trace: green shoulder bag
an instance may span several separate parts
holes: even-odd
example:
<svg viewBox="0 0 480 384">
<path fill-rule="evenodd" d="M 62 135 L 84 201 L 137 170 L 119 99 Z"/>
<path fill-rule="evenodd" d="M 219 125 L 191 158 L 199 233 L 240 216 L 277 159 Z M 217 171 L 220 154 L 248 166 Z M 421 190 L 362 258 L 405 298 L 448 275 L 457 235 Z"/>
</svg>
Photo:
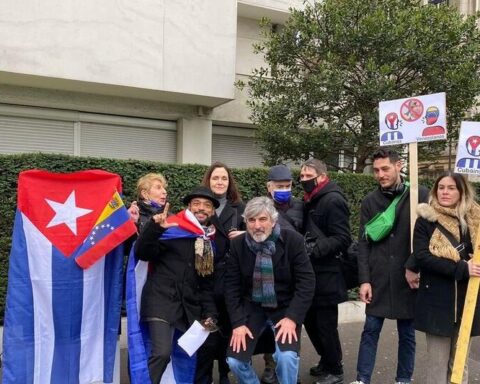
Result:
<svg viewBox="0 0 480 384">
<path fill-rule="evenodd" d="M 378 242 L 384 239 L 392 230 L 395 223 L 396 213 L 396 207 L 401 199 L 409 188 L 409 183 L 406 181 L 404 190 L 401 194 L 395 197 L 394 199 L 385 211 L 377 213 L 373 218 L 366 223 L 364 227 L 367 238 L 374 242 Z"/>
</svg>

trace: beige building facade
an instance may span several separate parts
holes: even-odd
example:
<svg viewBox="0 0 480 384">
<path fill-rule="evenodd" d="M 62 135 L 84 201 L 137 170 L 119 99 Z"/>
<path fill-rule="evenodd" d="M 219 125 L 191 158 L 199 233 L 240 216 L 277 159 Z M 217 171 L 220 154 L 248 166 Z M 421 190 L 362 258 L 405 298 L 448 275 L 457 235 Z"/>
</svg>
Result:
<svg viewBox="0 0 480 384">
<path fill-rule="evenodd" d="M 235 80 L 248 76 L 255 65 L 261 64 L 260 58 L 253 54 L 252 43 L 259 38 L 259 19 L 265 16 L 281 24 L 288 16 L 290 6 L 301 6 L 302 1 L 270 0 L 209 0 L 187 1 L 110 0 L 98 1 L 47 0 L 42 2 L 21 1 L 1 3 L 0 8 L 0 153 L 48 152 L 84 156 L 145 159 L 169 163 L 193 163 L 208 164 L 218 159 L 233 167 L 261 166 L 261 157 L 253 141 L 254 128 L 244 101 L 246 97 L 234 87 Z"/>
<path fill-rule="evenodd" d="M 41 2 L 19 0 L 14 2 L 5 1 L 0 4 L 0 154 L 35 152 L 61 153 L 70 155 L 153 160 L 168 163 L 192 163 L 209 164 L 216 159 L 234 167 L 259 166 L 263 162 L 253 138 L 255 129 L 249 118 L 249 111 L 245 104 L 247 94 L 235 88 L 234 81 L 247 78 L 254 68 L 262 64 L 262 57 L 253 53 L 252 44 L 260 38 L 259 20 L 266 16 L 279 25 L 289 17 L 289 7 L 302 8 L 303 0 L 153 0 L 85 0 L 81 2 L 70 0 L 45 0 Z M 479 0 L 448 0 L 463 12 L 470 13 L 480 9 Z"/>
</svg>

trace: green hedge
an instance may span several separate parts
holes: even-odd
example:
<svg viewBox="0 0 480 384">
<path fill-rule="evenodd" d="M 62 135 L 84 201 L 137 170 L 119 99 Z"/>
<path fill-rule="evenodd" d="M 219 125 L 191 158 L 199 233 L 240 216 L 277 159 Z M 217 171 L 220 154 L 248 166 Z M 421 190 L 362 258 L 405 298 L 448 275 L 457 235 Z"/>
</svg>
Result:
<svg viewBox="0 0 480 384">
<path fill-rule="evenodd" d="M 127 205 L 135 199 L 135 187 L 138 177 L 150 172 L 160 172 L 167 178 L 169 199 L 172 205 L 172 211 L 178 210 L 182 207 L 181 198 L 193 187 L 199 184 L 207 167 L 200 165 L 180 165 L 132 160 L 125 161 L 121 160 L 75 157 L 60 155 L 34 154 L 24 155 L 0 155 L 0 305 L 0 322 L 3 322 L 4 303 L 6 293 L 7 273 L 13 223 L 16 206 L 16 199 L 17 179 L 19 172 L 30 169 L 43 169 L 56 172 L 70 172 L 87 169 L 101 169 L 122 175 L 125 200 Z M 352 174 L 339 174 L 333 173 L 329 176 L 338 183 L 346 193 L 351 207 L 352 215 L 351 219 L 353 233 L 358 231 L 358 218 L 360 202 L 367 193 L 375 188 L 375 182 L 371 176 Z M 267 168 L 252 168 L 250 169 L 233 169 L 234 174 L 245 201 L 255 196 L 265 195 L 266 187 Z M 301 196 L 300 185 L 296 183 L 294 192 L 295 196 Z M 293 175 L 298 178 L 298 171 Z"/>
</svg>

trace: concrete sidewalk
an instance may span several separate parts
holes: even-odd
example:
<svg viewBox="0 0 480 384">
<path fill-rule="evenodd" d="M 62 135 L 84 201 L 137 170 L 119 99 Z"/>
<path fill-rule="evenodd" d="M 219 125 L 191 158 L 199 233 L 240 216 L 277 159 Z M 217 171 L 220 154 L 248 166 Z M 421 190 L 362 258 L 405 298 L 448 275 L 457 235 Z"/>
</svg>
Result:
<svg viewBox="0 0 480 384">
<path fill-rule="evenodd" d="M 340 305 L 339 310 L 339 331 L 341 339 L 344 358 L 345 378 L 345 384 L 352 382 L 356 377 L 356 366 L 360 337 L 363 329 L 364 313 L 364 304 L 357 302 L 348 302 Z M 396 321 L 386 320 L 381 334 L 374 373 L 371 384 L 394 384 L 397 358 L 397 345 L 398 335 L 396 331 Z M 318 358 L 307 335 L 303 331 L 302 336 L 302 346 L 300 376 L 303 384 L 312 384 L 316 379 L 309 375 L 309 368 L 318 362 Z M 426 352 L 425 337 L 423 333 L 417 332 L 417 350 L 414 377 L 415 383 L 422 384 L 426 383 Z M 480 336 L 473 339 L 471 348 L 469 364 L 470 371 L 469 378 L 469 383 L 480 383 Z M 126 366 L 127 362 L 127 352 L 125 339 L 126 333 L 126 319 L 122 319 L 121 354 L 121 373 L 120 384 L 129 384 Z M 253 360 L 255 369 L 260 375 L 263 370 L 263 361 L 261 356 L 255 356 Z M 232 376 L 231 383 L 238 383 Z M 0 347 L 2 333 L 3 327 L 0 331 Z M 217 380 L 217 374 L 213 377 Z M 0 380 L 2 375 L 0 369 Z"/>
<path fill-rule="evenodd" d="M 381 335 L 374 373 L 371 384 L 393 384 L 395 376 L 397 349 L 397 341 L 396 322 L 387 320 Z M 363 322 L 341 324 L 339 327 L 344 355 L 345 377 L 344 383 L 347 384 L 355 380 L 356 376 L 356 364 L 360 337 L 363 327 Z M 314 365 L 318 362 L 318 358 L 307 336 L 302 333 L 302 350 L 300 375 L 302 384 L 312 384 L 316 378 L 309 375 L 308 371 L 310 367 Z M 417 346 L 416 363 L 414 375 L 414 382 L 418 384 L 424 384 L 426 381 L 426 353 L 425 338 L 424 334 L 417 332 Z M 480 338 L 475 338 L 472 344 L 469 365 L 470 370 L 469 377 L 469 383 L 480 383 Z M 257 373 L 261 374 L 263 367 L 263 361 L 261 356 L 254 356 L 254 365 Z M 123 373 L 121 383 L 125 384 L 129 383 L 127 376 Z M 123 358 L 121 363 L 125 364 L 125 354 L 122 354 Z M 231 378 L 231 383 L 238 383 L 235 379 Z"/>
<path fill-rule="evenodd" d="M 356 366 L 360 337 L 363 329 L 364 313 L 364 304 L 357 302 L 348 302 L 339 306 L 339 331 L 341 338 L 344 358 L 345 378 L 345 383 L 348 384 L 356 379 Z M 396 370 L 398 337 L 395 321 L 386 320 L 381 334 L 374 373 L 371 384 L 393 384 Z M 302 346 L 300 375 L 302 384 L 312 384 L 316 379 L 309 375 L 309 368 L 318 362 L 318 358 L 305 332 L 302 332 Z M 426 350 L 425 337 L 424 333 L 416 332 L 417 348 L 414 378 L 415 383 L 422 384 L 426 383 Z M 469 368 L 470 366 L 469 383 L 480 383 L 480 337 L 473 339 L 470 355 Z M 122 349 L 122 369 L 121 384 L 129 384 L 128 377 L 125 370 L 126 358 L 126 350 Z M 255 356 L 253 362 L 256 370 L 260 375 L 263 370 L 263 361 L 261 356 Z M 231 377 L 232 384 L 238 382 Z"/>
</svg>

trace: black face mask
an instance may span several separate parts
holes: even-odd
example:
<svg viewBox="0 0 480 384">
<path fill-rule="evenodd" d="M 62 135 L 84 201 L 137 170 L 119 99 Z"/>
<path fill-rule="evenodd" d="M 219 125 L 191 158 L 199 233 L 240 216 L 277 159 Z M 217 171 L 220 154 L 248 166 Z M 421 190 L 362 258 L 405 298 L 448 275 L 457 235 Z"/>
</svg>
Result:
<svg viewBox="0 0 480 384">
<path fill-rule="evenodd" d="M 314 178 L 307 180 L 301 181 L 301 184 L 303 188 L 306 193 L 310 193 L 314 190 L 317 185 L 317 179 L 315 176 Z"/>
</svg>

